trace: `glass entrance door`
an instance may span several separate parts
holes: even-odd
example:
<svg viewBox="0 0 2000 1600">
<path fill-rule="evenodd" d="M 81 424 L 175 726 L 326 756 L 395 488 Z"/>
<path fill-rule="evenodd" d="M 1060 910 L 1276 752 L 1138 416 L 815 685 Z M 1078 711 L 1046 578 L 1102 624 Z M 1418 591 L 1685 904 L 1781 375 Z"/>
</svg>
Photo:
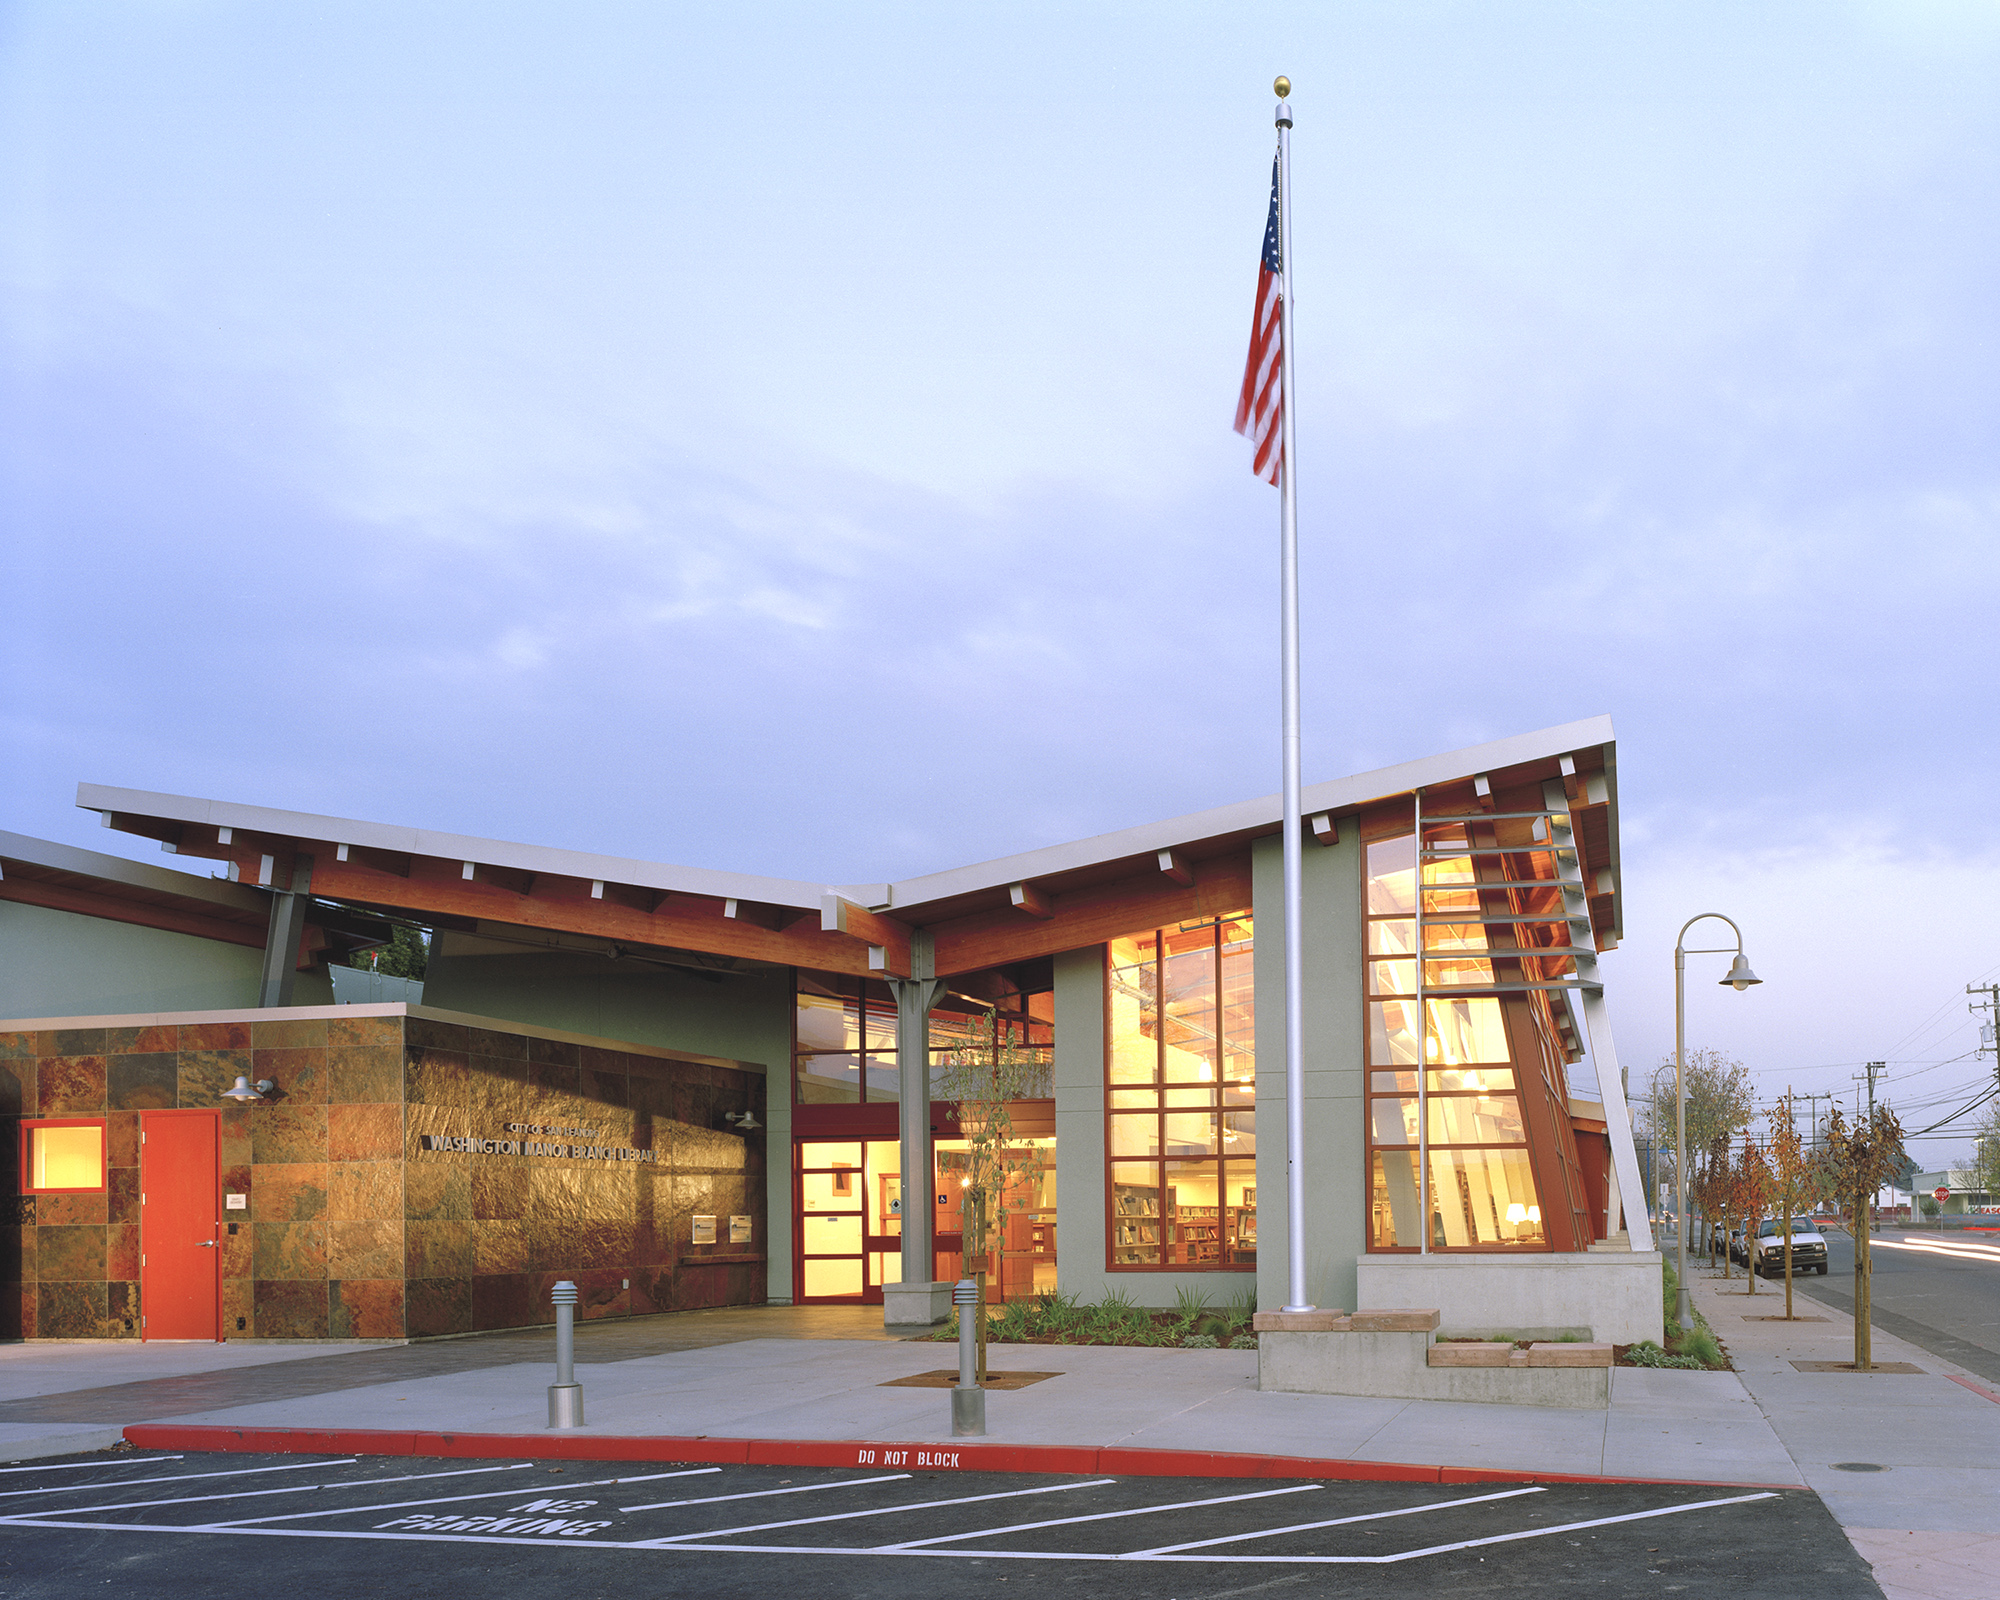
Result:
<svg viewBox="0 0 2000 1600">
<path fill-rule="evenodd" d="M 896 1141 L 804 1140 L 798 1142 L 800 1301 L 882 1304 L 882 1284 L 900 1281 L 901 1217 L 900 1152 Z"/>
<path fill-rule="evenodd" d="M 949 1281 L 985 1267 L 987 1300 L 992 1304 L 1054 1292 L 1057 1286 L 1056 1169 L 1054 1138 L 1024 1137 L 1012 1146 L 1017 1169 L 1006 1184 L 1000 1212 L 991 1222 L 988 1252 L 967 1259 L 965 1236 L 970 1166 L 968 1141 L 940 1139 L 934 1142 L 935 1179 L 937 1203 L 935 1245 L 938 1277 Z"/>
</svg>

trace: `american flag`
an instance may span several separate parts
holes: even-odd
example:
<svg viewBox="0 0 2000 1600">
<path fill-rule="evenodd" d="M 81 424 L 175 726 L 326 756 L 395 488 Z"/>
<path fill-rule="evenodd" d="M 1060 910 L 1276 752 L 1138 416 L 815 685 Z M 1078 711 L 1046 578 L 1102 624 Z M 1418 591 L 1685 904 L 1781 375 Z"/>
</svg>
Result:
<svg viewBox="0 0 2000 1600">
<path fill-rule="evenodd" d="M 1283 265 L 1279 213 L 1278 163 L 1274 157 L 1270 208 L 1261 256 L 1252 331 L 1235 422 L 1236 431 L 1251 438 L 1255 446 L 1252 471 L 1274 485 L 1279 483 L 1283 459 L 1282 430 L 1283 425 L 1281 299 Z"/>
</svg>

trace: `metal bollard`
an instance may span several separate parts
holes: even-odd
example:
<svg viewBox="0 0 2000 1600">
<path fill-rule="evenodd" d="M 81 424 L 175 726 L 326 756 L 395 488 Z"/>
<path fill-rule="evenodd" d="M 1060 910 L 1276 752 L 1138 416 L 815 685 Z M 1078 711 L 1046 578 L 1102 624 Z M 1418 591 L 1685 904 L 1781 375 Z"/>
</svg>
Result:
<svg viewBox="0 0 2000 1600">
<path fill-rule="evenodd" d="M 579 1298 L 577 1289 L 573 1282 L 562 1280 L 553 1287 L 552 1298 L 556 1313 L 557 1381 L 548 1388 L 548 1427 L 553 1428 L 571 1428 L 584 1426 L 582 1386 L 574 1380 L 573 1363 L 574 1341 L 574 1310 Z"/>
<path fill-rule="evenodd" d="M 979 1292 L 977 1283 L 971 1279 L 961 1279 L 955 1287 L 953 1297 L 959 1318 L 959 1383 L 951 1390 L 953 1436 L 985 1435 L 985 1392 L 976 1381 L 976 1324 L 979 1313 Z"/>
</svg>

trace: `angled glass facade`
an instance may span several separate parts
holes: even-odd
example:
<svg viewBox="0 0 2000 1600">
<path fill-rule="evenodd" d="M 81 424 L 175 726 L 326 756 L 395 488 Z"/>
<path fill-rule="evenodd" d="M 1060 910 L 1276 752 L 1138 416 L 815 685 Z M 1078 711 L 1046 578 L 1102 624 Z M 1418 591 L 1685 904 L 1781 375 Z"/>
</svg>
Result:
<svg viewBox="0 0 2000 1600">
<path fill-rule="evenodd" d="M 1574 1135 L 1567 1113 L 1566 1063 L 1552 1009 L 1573 968 L 1551 850 L 1531 836 L 1518 848 L 1481 847 L 1494 824 L 1441 819 L 1410 831 L 1367 844 L 1364 894 L 1369 1146 L 1369 1248 L 1373 1250 L 1496 1251 L 1582 1248 L 1590 1242 Z M 1421 1131 L 1418 1070 L 1423 1070 Z"/>
</svg>

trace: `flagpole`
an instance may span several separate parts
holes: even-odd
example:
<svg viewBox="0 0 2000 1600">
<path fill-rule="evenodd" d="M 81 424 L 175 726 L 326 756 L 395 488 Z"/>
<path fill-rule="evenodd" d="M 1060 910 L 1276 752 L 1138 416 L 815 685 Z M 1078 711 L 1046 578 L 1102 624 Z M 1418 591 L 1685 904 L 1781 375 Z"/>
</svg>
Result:
<svg viewBox="0 0 2000 1600">
<path fill-rule="evenodd" d="M 1281 276 L 1280 286 L 1282 415 L 1281 498 L 1283 853 L 1288 1290 L 1287 1311 L 1311 1310 L 1306 1287 L 1303 1103 L 1304 1099 L 1301 737 L 1299 706 L 1299 618 L 1297 558 L 1294 358 L 1289 187 L 1290 82 L 1282 76 L 1276 80 Z"/>
</svg>

